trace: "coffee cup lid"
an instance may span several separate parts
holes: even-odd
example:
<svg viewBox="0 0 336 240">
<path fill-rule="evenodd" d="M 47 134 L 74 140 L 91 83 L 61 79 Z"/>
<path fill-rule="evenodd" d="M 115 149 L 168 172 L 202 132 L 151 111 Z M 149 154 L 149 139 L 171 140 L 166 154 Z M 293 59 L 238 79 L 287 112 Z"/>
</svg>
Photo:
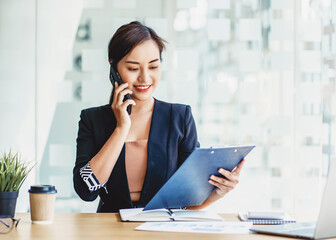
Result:
<svg viewBox="0 0 336 240">
<path fill-rule="evenodd" d="M 31 193 L 57 193 L 57 189 L 56 191 L 55 186 L 51 185 L 32 185 L 29 190 L 28 192 Z"/>
</svg>

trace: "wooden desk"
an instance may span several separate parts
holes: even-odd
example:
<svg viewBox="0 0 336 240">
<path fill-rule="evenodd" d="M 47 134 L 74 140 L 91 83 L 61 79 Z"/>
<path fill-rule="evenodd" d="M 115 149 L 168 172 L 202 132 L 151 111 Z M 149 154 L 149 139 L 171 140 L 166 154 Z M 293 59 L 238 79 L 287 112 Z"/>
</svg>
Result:
<svg viewBox="0 0 336 240">
<path fill-rule="evenodd" d="M 74 240 L 78 239 L 83 240 L 87 239 L 92 240 L 115 239 L 119 240 L 128 239 L 149 240 L 147 239 L 160 240 L 171 239 L 175 240 L 180 239 L 186 240 L 190 239 L 195 240 L 202 239 L 206 240 L 213 239 L 231 239 L 229 240 L 259 239 L 263 240 L 270 239 L 275 240 L 280 238 L 285 240 L 286 238 L 255 234 L 238 235 L 210 234 L 181 233 L 161 232 L 137 231 L 133 229 L 142 223 L 121 222 L 118 214 L 112 213 L 56 213 L 54 219 L 54 223 L 49 225 L 32 224 L 31 222 L 29 213 L 17 213 L 15 217 L 21 219 L 17 229 L 13 229 L 9 234 L 0 235 L 0 240 L 33 239 L 46 240 L 51 240 L 55 239 L 60 240 L 65 240 L 69 239 Z M 238 221 L 237 215 L 231 214 L 223 214 L 224 219 L 230 221 Z"/>
</svg>

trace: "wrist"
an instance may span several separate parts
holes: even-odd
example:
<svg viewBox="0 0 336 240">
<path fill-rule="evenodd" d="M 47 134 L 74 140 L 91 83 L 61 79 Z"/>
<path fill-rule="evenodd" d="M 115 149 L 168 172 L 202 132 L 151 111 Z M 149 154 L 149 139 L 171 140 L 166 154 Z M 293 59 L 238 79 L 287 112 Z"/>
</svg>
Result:
<svg viewBox="0 0 336 240">
<path fill-rule="evenodd" d="M 125 140 L 127 136 L 129 131 L 129 128 L 125 127 L 123 127 L 117 126 L 115 130 L 114 129 L 114 134 L 116 134 L 120 136 L 118 137 L 125 138 Z"/>
<path fill-rule="evenodd" d="M 218 188 L 217 187 L 214 191 L 215 194 L 218 199 L 221 198 L 223 198 L 226 194 L 228 192 L 225 192 Z"/>
</svg>

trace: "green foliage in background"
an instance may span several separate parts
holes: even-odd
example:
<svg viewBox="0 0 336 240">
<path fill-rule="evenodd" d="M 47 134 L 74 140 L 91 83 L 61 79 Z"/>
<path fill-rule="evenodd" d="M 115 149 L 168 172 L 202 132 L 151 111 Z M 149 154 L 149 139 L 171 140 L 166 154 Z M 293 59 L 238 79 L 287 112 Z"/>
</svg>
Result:
<svg viewBox="0 0 336 240">
<path fill-rule="evenodd" d="M 28 174 L 32 169 L 35 165 L 31 166 L 31 162 L 23 162 L 21 158 L 18 153 L 12 154 L 11 150 L 10 149 L 9 153 L 4 152 L 4 153 L 0 155 L 0 192 L 7 192 L 18 191 L 25 180 Z"/>
</svg>

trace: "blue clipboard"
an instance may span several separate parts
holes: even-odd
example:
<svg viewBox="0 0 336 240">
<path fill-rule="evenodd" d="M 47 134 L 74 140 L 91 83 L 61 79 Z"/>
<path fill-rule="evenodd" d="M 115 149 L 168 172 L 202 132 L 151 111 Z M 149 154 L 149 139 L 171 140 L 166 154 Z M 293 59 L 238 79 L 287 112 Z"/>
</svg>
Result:
<svg viewBox="0 0 336 240">
<path fill-rule="evenodd" d="M 154 196 L 143 210 L 148 210 L 164 208 L 169 209 L 191 206 L 201 205 L 213 191 L 216 188 L 208 182 L 210 175 L 220 176 L 217 169 L 222 168 L 232 171 L 239 163 L 255 146 L 238 146 L 236 147 L 208 148 L 199 148 L 195 149 L 179 168 Z"/>
</svg>

